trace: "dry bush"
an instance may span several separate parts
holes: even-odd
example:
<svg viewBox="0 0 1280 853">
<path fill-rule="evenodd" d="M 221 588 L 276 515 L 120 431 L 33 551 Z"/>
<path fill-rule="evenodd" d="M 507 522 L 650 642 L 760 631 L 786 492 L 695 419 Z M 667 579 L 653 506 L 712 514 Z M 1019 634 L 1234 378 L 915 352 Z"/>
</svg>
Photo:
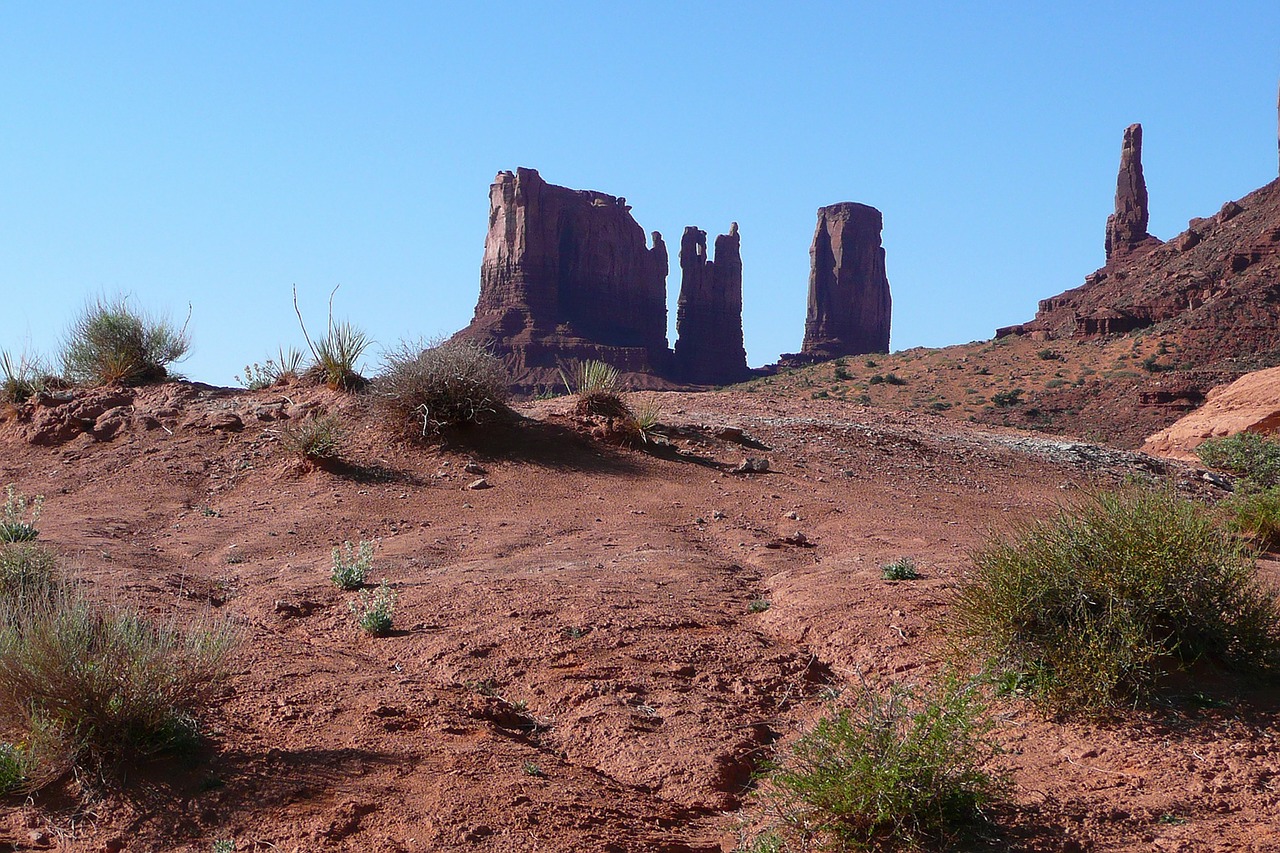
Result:
<svg viewBox="0 0 1280 853">
<path fill-rule="evenodd" d="M 507 410 L 508 378 L 502 363 L 482 344 L 464 341 L 448 341 L 429 344 L 419 342 L 402 342 L 384 355 L 383 369 L 374 382 L 374 391 L 389 419 L 399 428 L 404 428 L 421 437 L 435 436 L 451 429 L 481 425 Z"/>
<path fill-rule="evenodd" d="M 323 415 L 292 422 L 282 429 L 280 436 L 280 445 L 283 452 L 317 463 L 331 462 L 340 458 L 344 432 L 338 417 L 331 415 Z"/>
</svg>

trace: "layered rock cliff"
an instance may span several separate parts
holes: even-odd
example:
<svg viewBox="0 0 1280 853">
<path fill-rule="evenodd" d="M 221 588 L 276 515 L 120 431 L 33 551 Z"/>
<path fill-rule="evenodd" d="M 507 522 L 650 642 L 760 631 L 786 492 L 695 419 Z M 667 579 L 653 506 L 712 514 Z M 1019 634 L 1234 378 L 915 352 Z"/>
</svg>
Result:
<svg viewBox="0 0 1280 853">
<path fill-rule="evenodd" d="M 674 351 L 676 376 L 687 382 L 702 384 L 726 384 L 743 380 L 749 376 L 743 340 L 742 317 L 742 265 L 737 222 L 731 224 L 729 234 L 716 237 L 714 261 L 707 256 L 706 232 L 691 226 L 684 228 L 679 255 L 682 276 L 677 319 L 678 339 Z"/>
<path fill-rule="evenodd" d="M 624 199 L 593 191 L 579 191 L 546 183 L 534 169 L 499 172 L 490 189 L 489 225 L 481 268 L 480 293 L 472 323 L 457 336 L 484 342 L 505 362 L 517 392 L 530 393 L 560 385 L 559 366 L 577 361 L 600 359 L 619 368 L 633 387 L 664 387 L 669 384 L 659 377 L 670 372 L 670 355 L 666 335 L 666 303 L 667 249 L 656 231 L 650 246 Z"/>
<path fill-rule="evenodd" d="M 807 314 L 800 360 L 820 361 L 843 356 L 888 351 L 891 313 L 890 290 L 885 268 L 885 253 L 881 243 L 882 215 L 876 208 L 862 204 L 846 202 L 819 208 L 815 233 L 810 251 L 811 263 Z"/>
</svg>

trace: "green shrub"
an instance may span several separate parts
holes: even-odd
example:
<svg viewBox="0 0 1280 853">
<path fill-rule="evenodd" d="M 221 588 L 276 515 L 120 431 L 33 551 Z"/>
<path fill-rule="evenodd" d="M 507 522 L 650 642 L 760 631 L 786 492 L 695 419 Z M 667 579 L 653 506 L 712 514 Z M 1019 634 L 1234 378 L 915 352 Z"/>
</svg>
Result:
<svg viewBox="0 0 1280 853">
<path fill-rule="evenodd" d="M 280 432 L 280 446 L 286 453 L 319 463 L 327 462 L 338 459 L 341 455 L 341 449 L 344 433 L 338 418 L 332 415 L 323 415 L 292 422 Z"/>
<path fill-rule="evenodd" d="M 898 376 L 894 373 L 889 373 L 884 376 L 884 383 L 897 386 L 902 386 L 908 384 L 906 379 Z"/>
<path fill-rule="evenodd" d="M 1280 486 L 1273 486 L 1265 489 L 1243 488 L 1218 505 L 1226 517 L 1228 528 L 1265 550 L 1273 551 L 1280 547 Z"/>
<path fill-rule="evenodd" d="M 481 344 L 468 341 L 446 341 L 425 345 L 420 342 L 403 342 L 385 354 L 383 368 L 374 384 L 375 393 L 393 423 L 423 437 L 435 436 L 451 429 L 482 425 L 492 418 L 507 411 L 508 377 L 501 361 Z"/>
<path fill-rule="evenodd" d="M 54 731 L 74 761 L 101 765 L 110 760 L 136 758 L 191 745 L 196 735 L 195 715 L 205 708 L 227 673 L 227 657 L 235 635 L 227 623 L 184 627 L 174 623 L 156 623 L 126 605 L 95 603 L 77 586 L 64 585 L 47 597 L 5 601 L 0 607 L 0 722 L 9 730 Z"/>
<path fill-rule="evenodd" d="M 1195 451 L 1205 466 L 1250 479 L 1260 487 L 1268 487 L 1280 484 L 1280 441 L 1270 437 L 1251 432 L 1241 432 L 1227 437 L 1206 439 Z"/>
<path fill-rule="evenodd" d="M 372 566 L 373 552 L 373 542 L 361 540 L 357 547 L 347 540 L 341 547 L 335 547 L 332 552 L 332 567 L 331 578 L 334 584 L 345 590 L 355 590 L 364 586 L 368 573 Z"/>
<path fill-rule="evenodd" d="M 834 369 L 833 376 L 835 380 L 843 381 L 852 379 L 852 375 L 844 364 L 840 363 L 837 363 Z"/>
<path fill-rule="evenodd" d="M 800 841 L 819 840 L 835 850 L 948 843 L 983 820 L 983 809 L 1003 792 L 1004 781 L 983 768 L 1000 751 L 990 738 L 991 725 L 985 718 L 986 702 L 975 686 L 949 675 L 926 693 L 895 685 L 883 691 L 864 687 L 853 705 L 819 721 L 767 775 L 763 794 L 769 813 L 779 821 L 771 834 Z"/>
<path fill-rule="evenodd" d="M 1060 360 L 1061 358 L 1060 353 L 1048 348 L 1037 351 L 1037 356 L 1040 360 L 1044 360 L 1048 361 L 1053 360 Z"/>
<path fill-rule="evenodd" d="M 918 579 L 920 576 L 913 558 L 904 556 L 882 565 L 882 576 L 887 580 L 898 581 Z"/>
<path fill-rule="evenodd" d="M 1260 581 L 1249 548 L 1220 528 L 1210 510 L 1166 492 L 1133 489 L 1097 492 L 1051 519 L 1020 524 L 1007 538 L 994 538 L 973 555 L 974 571 L 960 591 L 956 611 L 959 634 L 975 652 L 991 659 L 1037 695 L 1060 710 L 1102 710 L 1147 699 L 1157 692 L 1163 677 L 1203 657 L 1233 669 L 1273 669 L 1280 658 L 1280 619 L 1273 591 Z"/>
<path fill-rule="evenodd" d="M 398 596 L 384 581 L 372 593 L 361 589 L 358 601 L 352 601 L 350 607 L 360 627 L 367 633 L 373 636 L 384 636 L 390 633 L 393 627 L 393 615 Z"/>
<path fill-rule="evenodd" d="M 608 417 L 625 418 L 632 414 L 621 397 L 623 386 L 620 373 L 616 367 L 600 361 L 588 360 L 576 364 L 567 375 L 563 367 L 559 372 L 568 391 L 577 397 L 575 412 L 580 416 L 598 415 Z"/>
<path fill-rule="evenodd" d="M 38 536 L 37 522 L 43 508 L 43 497 L 38 495 L 31 499 L 17 491 L 15 484 L 9 484 L 6 488 L 6 498 L 0 518 L 0 543 L 25 542 L 35 540 Z"/>
<path fill-rule="evenodd" d="M 1005 408 L 1012 407 L 1020 404 L 1022 400 L 1023 389 L 1019 388 L 1010 389 L 1010 390 L 995 392 L 990 399 L 995 406 Z"/>
<path fill-rule="evenodd" d="M 102 385 L 120 383 L 134 385 L 163 381 L 168 375 L 167 366 L 184 358 L 191 346 L 185 326 L 176 330 L 167 319 L 153 318 L 132 309 L 123 296 L 111 300 L 99 299 L 87 305 L 65 334 L 61 355 L 65 374 L 72 383 L 87 385 Z"/>
</svg>

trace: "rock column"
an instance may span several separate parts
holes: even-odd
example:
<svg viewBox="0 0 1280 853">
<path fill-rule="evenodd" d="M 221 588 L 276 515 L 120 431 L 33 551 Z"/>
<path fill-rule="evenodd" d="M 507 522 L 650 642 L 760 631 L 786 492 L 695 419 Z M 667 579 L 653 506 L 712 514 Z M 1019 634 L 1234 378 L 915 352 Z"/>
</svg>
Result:
<svg viewBox="0 0 1280 853">
<path fill-rule="evenodd" d="M 678 339 L 675 348 L 676 370 L 683 381 L 704 384 L 724 384 L 742 380 L 748 376 L 742 329 L 742 267 L 738 226 L 733 223 L 728 234 L 716 237 L 714 261 L 707 257 L 706 232 L 692 226 L 686 227 L 681 240 L 680 259 L 682 278 L 677 317 Z"/>
<path fill-rule="evenodd" d="M 1127 127 L 1124 133 L 1115 200 L 1115 213 L 1108 217 L 1106 229 L 1105 253 L 1106 261 L 1157 245 L 1161 242 L 1147 232 L 1149 217 L 1148 196 L 1142 165 L 1142 126 L 1136 123 Z"/>
<path fill-rule="evenodd" d="M 800 355 L 809 360 L 823 360 L 843 356 L 888 351 L 891 313 L 891 296 L 885 268 L 885 254 L 881 244 L 882 215 L 876 208 L 862 204 L 847 202 L 819 208 L 817 226 L 810 251 L 811 267 L 805 335 Z"/>
</svg>

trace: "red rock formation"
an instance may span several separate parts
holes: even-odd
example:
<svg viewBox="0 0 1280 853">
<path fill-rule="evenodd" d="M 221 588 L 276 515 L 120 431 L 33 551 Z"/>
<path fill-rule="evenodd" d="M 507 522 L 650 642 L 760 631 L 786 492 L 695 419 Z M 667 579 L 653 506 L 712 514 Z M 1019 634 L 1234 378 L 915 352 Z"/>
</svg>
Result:
<svg viewBox="0 0 1280 853">
<path fill-rule="evenodd" d="M 743 342 L 742 317 L 742 267 L 738 227 L 735 221 L 727 234 L 716 238 L 714 262 L 707 258 L 705 232 L 692 226 L 684 228 L 679 255 L 682 275 L 677 322 L 678 338 L 675 348 L 676 373 L 683 381 L 704 384 L 724 384 L 744 380 L 749 374 Z"/>
<path fill-rule="evenodd" d="M 578 191 L 546 183 L 534 169 L 500 172 L 490 188 L 489 226 L 481 269 L 480 293 L 472 323 L 457 336 L 487 342 L 506 363 L 516 390 L 527 393 L 559 384 L 559 365 L 589 359 L 603 360 L 618 367 L 634 387 L 665 387 L 657 375 L 670 368 L 666 333 L 666 296 L 667 252 L 660 235 L 654 231 L 652 248 L 647 248 L 644 235 L 624 199 L 592 191 Z"/>
<path fill-rule="evenodd" d="M 1106 228 L 1105 256 L 1109 263 L 1113 258 L 1160 245 L 1160 241 L 1147 232 L 1149 218 L 1148 195 L 1142 168 L 1142 126 L 1135 123 L 1126 128 L 1124 133 L 1115 200 L 1115 213 L 1108 217 Z"/>
<path fill-rule="evenodd" d="M 885 269 L 885 254 L 881 244 L 882 215 L 876 208 L 856 203 L 846 202 L 818 209 L 817 226 L 810 252 L 811 262 L 807 318 L 800 360 L 817 361 L 848 355 L 888 351 L 891 307 L 890 291 Z"/>
</svg>

